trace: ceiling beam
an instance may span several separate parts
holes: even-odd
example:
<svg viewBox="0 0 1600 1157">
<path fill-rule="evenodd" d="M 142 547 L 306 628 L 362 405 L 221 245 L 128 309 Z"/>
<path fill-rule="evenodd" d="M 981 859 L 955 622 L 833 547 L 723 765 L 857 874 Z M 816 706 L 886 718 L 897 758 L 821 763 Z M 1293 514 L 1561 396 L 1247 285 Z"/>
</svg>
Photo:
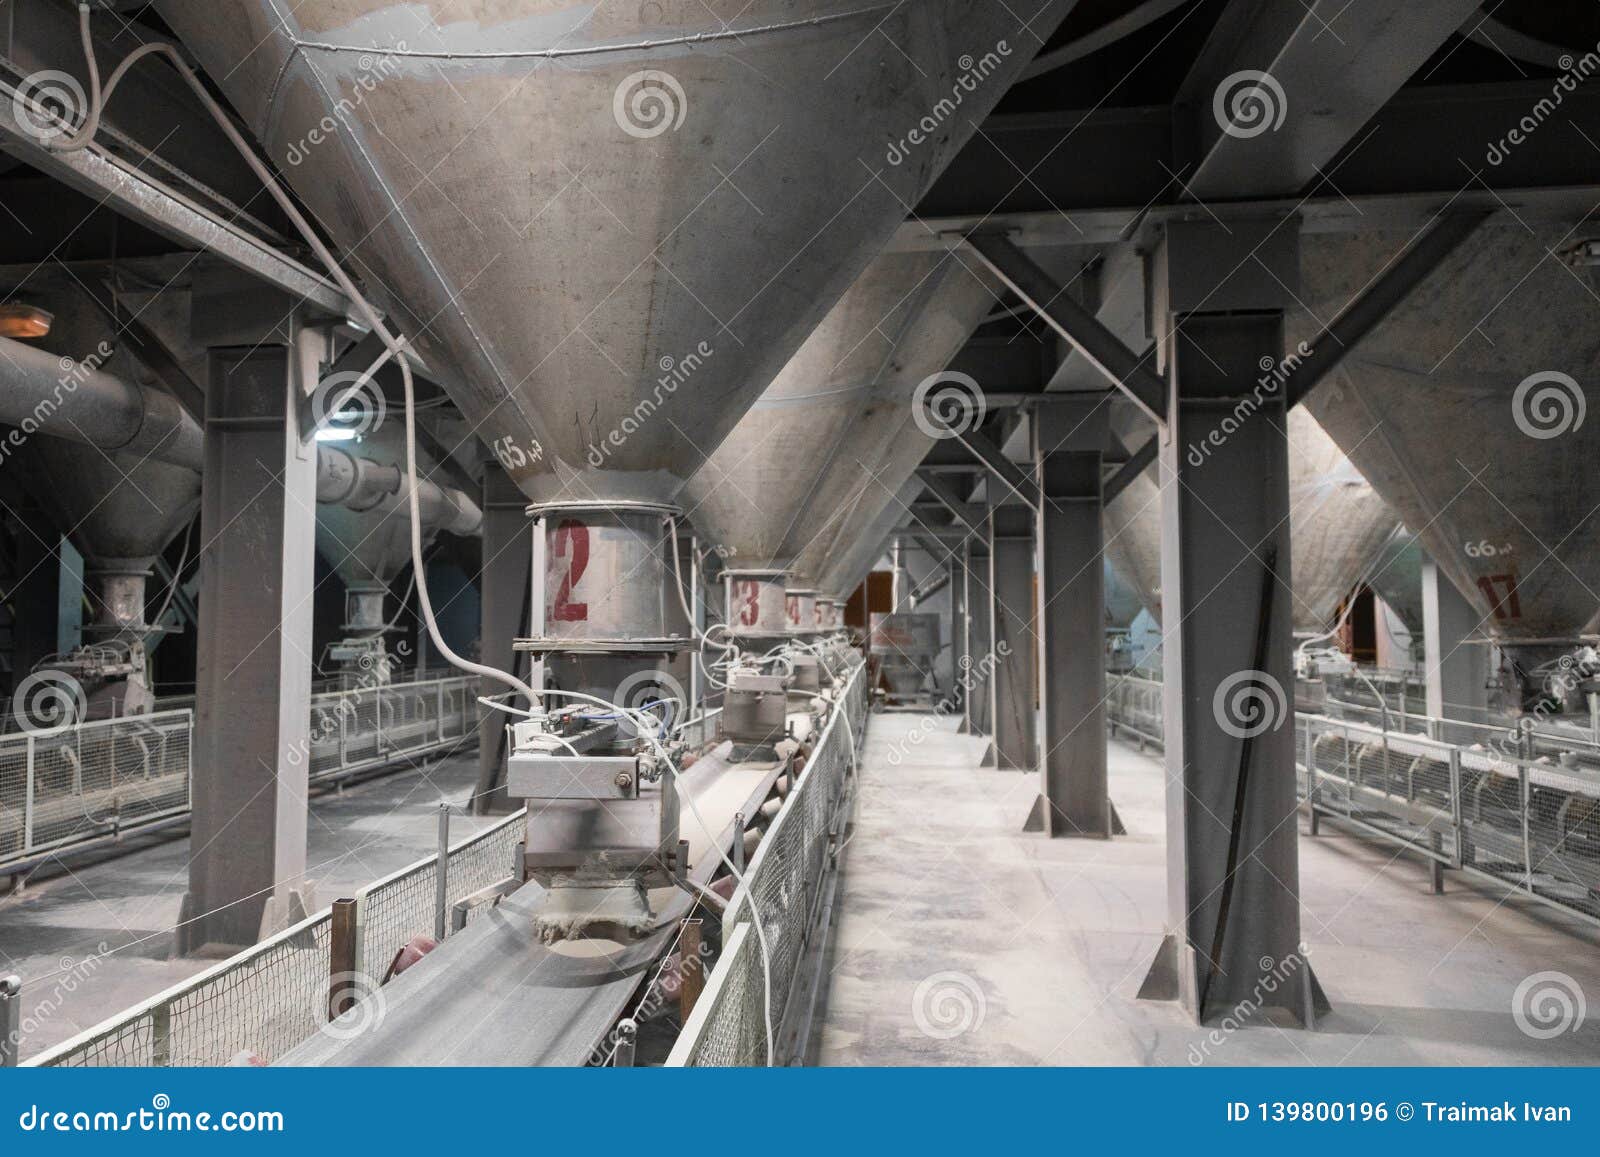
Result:
<svg viewBox="0 0 1600 1157">
<path fill-rule="evenodd" d="M 1135 353 L 1006 237 L 996 234 L 982 233 L 969 236 L 968 242 L 986 264 L 1012 291 L 1028 304 L 1105 379 L 1126 394 L 1158 424 L 1165 419 L 1166 387 Z"/>
<path fill-rule="evenodd" d="M 1102 486 L 1102 502 L 1107 505 L 1123 492 L 1129 484 L 1142 474 L 1155 459 L 1159 448 L 1159 436 L 1153 433 Z"/>
<path fill-rule="evenodd" d="M 1289 407 L 1299 404 L 1358 344 L 1385 319 L 1492 215 L 1486 211 L 1469 210 L 1444 215 L 1430 230 L 1413 240 L 1373 283 L 1351 301 L 1310 344 L 1310 355 L 1298 360 L 1282 385 Z"/>
<path fill-rule="evenodd" d="M 1301 210 L 1309 219 L 1326 214 L 1346 228 L 1367 229 L 1392 209 L 1386 202 L 1424 194 L 1424 213 L 1437 209 L 1436 196 L 1508 201 L 1521 212 L 1561 190 L 1590 191 L 1596 186 L 1594 155 L 1583 137 L 1600 142 L 1600 86 L 1580 85 L 1512 148 L 1496 147 L 1539 103 L 1550 99 L 1549 80 L 1416 87 L 1400 90 L 1336 155 L 1324 157 L 1319 172 L 1288 191 L 1268 185 L 1265 193 L 1235 192 L 1207 204 L 1222 219 Z M 940 234 L 965 233 L 982 223 L 1012 225 L 1035 214 L 1059 245 L 1082 246 L 1125 240 L 1142 221 L 1178 212 L 1184 181 L 1194 190 L 1194 158 L 1174 137 L 1172 107 L 1144 107 L 991 117 L 919 204 L 897 239 L 897 248 L 950 244 Z M 1300 129 L 1287 119 L 1278 133 L 1236 143 L 1252 146 Z M 1209 94 L 1197 115 L 1212 116 Z"/>
<path fill-rule="evenodd" d="M 1201 201 L 1294 194 L 1309 187 L 1392 99 L 1435 51 L 1477 11 L 1482 0 L 1346 0 L 1342 3 L 1233 3 L 1224 10 L 1178 93 L 1176 105 L 1188 115 L 1187 129 L 1196 147 L 1180 199 Z M 1457 188 L 1465 176 L 1456 165 L 1450 177 Z"/>
<path fill-rule="evenodd" d="M 919 470 L 918 477 L 935 500 L 954 520 L 975 533 L 981 532 L 983 519 L 982 508 L 964 500 L 958 488 L 943 475 Z"/>
</svg>

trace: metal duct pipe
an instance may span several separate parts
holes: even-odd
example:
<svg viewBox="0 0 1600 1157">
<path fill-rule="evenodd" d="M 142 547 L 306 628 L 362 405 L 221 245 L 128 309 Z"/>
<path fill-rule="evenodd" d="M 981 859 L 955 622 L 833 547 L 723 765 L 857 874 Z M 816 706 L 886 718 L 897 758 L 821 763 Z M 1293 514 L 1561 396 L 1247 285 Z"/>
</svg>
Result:
<svg viewBox="0 0 1600 1157">
<path fill-rule="evenodd" d="M 368 511 L 388 499 L 401 495 L 406 472 L 398 465 L 381 463 L 369 458 L 359 457 L 340 447 L 321 443 L 318 448 L 317 501 L 324 504 L 338 504 L 356 511 Z M 463 536 L 475 535 L 481 530 L 482 512 L 471 498 L 457 489 L 441 487 L 426 479 L 419 478 L 418 494 L 421 518 L 424 526 Z"/>
<path fill-rule="evenodd" d="M 94 445 L 109 451 L 121 451 L 200 471 L 204 460 L 204 435 L 201 426 L 168 394 L 100 371 L 88 362 L 76 362 L 12 339 L 0 338 L 0 420 L 19 428 L 25 435 L 39 433 Z"/>
<path fill-rule="evenodd" d="M 36 433 L 135 455 L 201 472 L 204 465 L 204 429 L 168 393 L 100 371 L 88 362 L 76 362 L 12 339 L 0 338 L 0 420 L 28 435 Z M 405 472 L 398 466 L 382 464 L 331 445 L 318 444 L 318 502 L 337 503 L 361 512 L 401 492 Z M 483 515 L 474 501 L 463 492 L 419 478 L 419 497 L 424 524 L 455 534 L 472 535 L 479 531 Z"/>
</svg>

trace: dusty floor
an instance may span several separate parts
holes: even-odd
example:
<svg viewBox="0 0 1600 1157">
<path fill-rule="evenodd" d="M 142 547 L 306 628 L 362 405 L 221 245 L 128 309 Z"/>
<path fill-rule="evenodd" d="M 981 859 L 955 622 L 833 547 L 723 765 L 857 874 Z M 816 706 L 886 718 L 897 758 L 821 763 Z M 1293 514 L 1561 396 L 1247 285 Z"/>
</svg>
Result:
<svg viewBox="0 0 1600 1157">
<path fill-rule="evenodd" d="M 24 978 L 24 1010 L 36 1027 L 21 1043 L 24 1059 L 213 964 L 213 960 L 174 958 L 173 930 L 187 883 L 188 837 L 164 840 L 129 841 L 132 852 L 62 860 L 36 873 L 20 892 L 0 896 L 0 972 L 14 972 Z M 312 799 L 308 839 L 308 871 L 320 906 L 433 852 L 437 837 L 437 806 L 442 797 L 459 806 L 471 792 L 476 772 L 475 751 L 418 769 L 409 770 Z M 452 820 L 452 842 L 491 822 L 458 815 Z"/>
<path fill-rule="evenodd" d="M 1173 1005 L 1134 999 L 1161 936 L 1165 909 L 1162 764 L 1116 742 L 1111 745 L 1111 787 L 1130 834 L 1113 842 L 1042 839 L 1019 830 L 1037 788 L 1035 775 L 978 769 L 984 741 L 955 735 L 949 722 L 919 740 L 919 716 L 872 715 L 866 743 L 858 828 L 847 853 L 821 1040 L 820 1062 L 833 1065 L 1540 1064 L 1600 1064 L 1600 929 L 1537 903 L 1449 873 L 1444 896 L 1430 895 L 1428 868 L 1417 858 L 1328 822 L 1301 843 L 1303 936 L 1334 1011 L 1311 1033 L 1265 1023 L 1211 1036 Z M 1578 1029 L 1540 1040 L 1522 1032 L 1513 1013 L 1513 994 L 1527 977 L 1545 971 L 1565 972 L 1587 997 L 1589 1016 Z"/>
</svg>

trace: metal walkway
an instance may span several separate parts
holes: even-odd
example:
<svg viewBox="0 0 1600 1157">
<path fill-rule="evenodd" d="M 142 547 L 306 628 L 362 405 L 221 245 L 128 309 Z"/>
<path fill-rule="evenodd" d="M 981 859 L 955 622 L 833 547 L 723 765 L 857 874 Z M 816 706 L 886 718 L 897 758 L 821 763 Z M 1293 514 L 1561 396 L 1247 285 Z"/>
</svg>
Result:
<svg viewBox="0 0 1600 1157">
<path fill-rule="evenodd" d="M 984 741 L 953 734 L 953 721 L 892 714 L 869 718 L 856 832 L 844 864 L 840 919 L 827 989 L 819 1061 L 831 1065 L 1537 1064 L 1600 1063 L 1600 1017 L 1555 1039 L 1536 1039 L 1519 1029 L 1512 1003 L 1519 984 L 1536 973 L 1560 969 L 1595 1001 L 1600 995 L 1600 934 L 1575 917 L 1452 875 L 1445 895 L 1432 896 L 1426 863 L 1330 825 L 1300 842 L 1303 918 L 1309 955 L 1334 1007 L 1313 1034 L 1246 1020 L 1244 1028 L 1197 1028 L 1173 1005 L 1138 1001 L 1134 995 L 1158 944 L 1165 915 L 1164 775 L 1161 763 L 1117 742 L 1110 746 L 1111 790 L 1130 835 L 1113 841 L 1043 840 L 1020 833 L 1037 786 L 1032 774 L 979 769 Z"/>
</svg>

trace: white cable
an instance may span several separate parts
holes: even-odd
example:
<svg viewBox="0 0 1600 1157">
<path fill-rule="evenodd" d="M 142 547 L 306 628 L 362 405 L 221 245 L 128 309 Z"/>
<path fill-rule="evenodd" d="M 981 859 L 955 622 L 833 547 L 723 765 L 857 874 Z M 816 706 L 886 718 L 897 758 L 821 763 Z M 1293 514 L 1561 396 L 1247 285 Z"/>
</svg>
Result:
<svg viewBox="0 0 1600 1157">
<path fill-rule="evenodd" d="M 745 877 L 737 868 L 715 833 L 699 811 L 693 796 L 684 786 L 677 766 L 656 738 L 642 726 L 639 733 L 656 751 L 658 756 L 672 772 L 672 781 L 681 799 L 740 888 L 745 888 L 762 956 L 764 996 L 764 1010 L 767 1050 L 767 1067 L 772 1067 L 774 1060 L 774 1039 L 772 1019 L 771 957 L 761 914 L 752 889 L 746 888 Z M 638 717 L 646 714 L 586 693 L 554 689 L 542 689 L 537 695 L 556 695 L 594 703 L 622 715 Z M 743 833 L 738 831 L 734 837 L 742 839 Z"/>
<path fill-rule="evenodd" d="M 420 506 L 416 470 L 415 398 L 412 371 L 404 355 L 406 340 L 391 333 L 376 310 L 359 291 L 309 223 L 182 58 L 169 44 L 149 43 L 129 53 L 113 72 L 101 91 L 88 30 L 88 5 L 79 5 L 84 42 L 90 46 L 91 84 L 95 97 L 91 111 L 95 121 L 68 144 L 74 150 L 90 144 L 104 103 L 129 67 L 144 55 L 161 54 L 174 66 L 342 290 L 396 359 L 401 371 L 405 406 L 406 473 L 413 567 L 418 576 L 417 593 L 426 626 L 437 651 L 455 668 L 500 682 L 533 703 L 549 691 L 537 691 L 511 673 L 465 659 L 454 652 L 443 639 L 436 622 L 423 571 Z M 763 959 L 768 1067 L 772 1066 L 774 1045 L 771 1018 L 771 961 L 760 914 L 752 894 L 749 898 Z M 716 837 L 700 815 L 691 795 L 681 787 L 676 767 L 653 735 L 640 731 L 671 769 L 680 796 L 715 845 Z M 557 693 L 590 701 L 625 714 L 634 714 L 618 705 L 576 692 Z M 719 855 L 741 887 L 745 882 L 725 850 L 718 847 Z"/>
<path fill-rule="evenodd" d="M 375 308 L 361 293 L 293 201 L 175 49 L 170 44 L 151 42 L 132 51 L 120 62 L 101 91 L 88 31 L 88 5 L 80 5 L 80 17 L 85 45 L 90 46 L 91 86 L 97 96 L 90 111 L 93 119 L 64 149 L 80 149 L 90 144 L 103 106 L 127 70 L 141 57 L 158 53 L 168 60 L 194 91 L 197 97 L 354 306 L 360 312 L 400 366 L 405 399 L 406 473 L 411 526 L 412 564 L 418 576 L 417 593 L 424 620 L 436 649 L 451 665 L 463 671 L 500 682 L 533 701 L 534 689 L 511 673 L 465 659 L 454 652 L 443 639 L 436 622 L 423 571 L 420 506 L 416 470 L 415 400 L 412 371 L 405 357 L 406 340 L 391 333 Z"/>
</svg>

